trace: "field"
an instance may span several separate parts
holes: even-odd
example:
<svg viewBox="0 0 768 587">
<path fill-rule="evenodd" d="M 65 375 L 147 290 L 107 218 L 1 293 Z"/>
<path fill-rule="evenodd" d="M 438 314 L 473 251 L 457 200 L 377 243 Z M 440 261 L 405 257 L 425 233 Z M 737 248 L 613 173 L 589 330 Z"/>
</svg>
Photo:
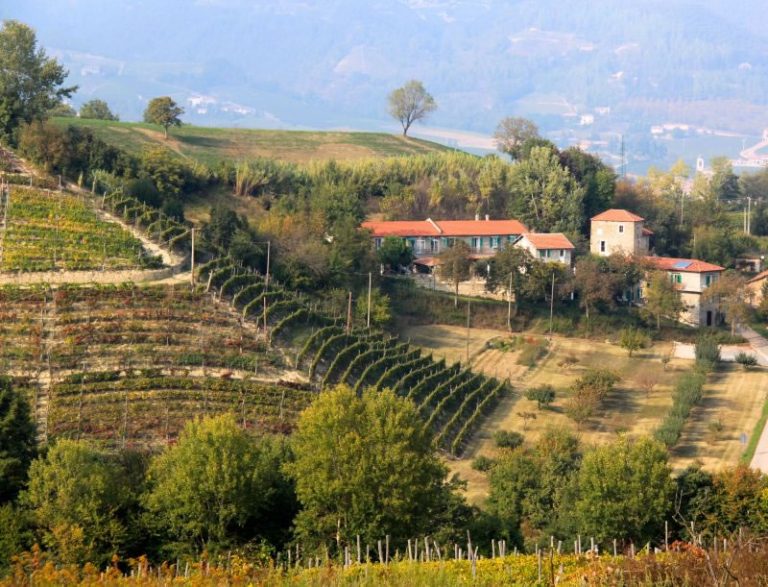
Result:
<svg viewBox="0 0 768 587">
<path fill-rule="evenodd" d="M 172 130 L 167 141 L 159 127 L 141 123 L 130 123 L 69 118 L 54 119 L 58 125 L 70 124 L 90 128 L 96 136 L 108 143 L 137 155 L 146 148 L 161 147 L 169 149 L 179 156 L 213 166 L 224 160 L 236 161 L 265 157 L 296 163 L 304 163 L 334 159 L 339 161 L 392 156 L 422 154 L 450 149 L 439 144 L 423 140 L 380 133 L 360 132 L 285 131 L 185 126 Z"/>
<path fill-rule="evenodd" d="M 496 430 L 514 430 L 524 432 L 527 441 L 533 441 L 549 427 L 572 430 L 587 445 L 609 442 L 620 432 L 636 435 L 652 434 L 671 405 L 671 389 L 678 377 L 693 366 L 691 361 L 673 358 L 665 367 L 661 360 L 671 352 L 671 343 L 656 343 L 652 348 L 637 352 L 630 359 L 625 350 L 610 342 L 554 337 L 547 353 L 534 367 L 517 364 L 521 350 L 507 351 L 485 347 L 489 341 L 509 339 L 509 335 L 502 331 L 472 329 L 470 337 L 471 368 L 490 376 L 510 378 L 515 393 L 503 399 L 467 448 L 464 459 L 450 461 L 451 467 L 470 482 L 469 495 L 473 500 L 481 500 L 487 491 L 486 476 L 471 469 L 471 459 L 480 454 L 491 456 L 495 453 L 493 434 Z M 745 448 L 741 441 L 742 432 L 749 437 L 758 419 L 768 391 L 768 370 L 758 369 L 746 372 L 731 365 L 724 365 L 709 377 L 702 403 L 695 408 L 684 429 L 681 441 L 672 451 L 672 465 L 677 471 L 696 461 L 713 470 L 723 466 L 737 464 Z M 564 403 L 570 395 L 569 387 L 587 368 L 607 368 L 615 370 L 622 379 L 602 404 L 598 415 L 580 428 L 564 413 Z M 420 326 L 403 332 L 414 343 L 440 356 L 465 360 L 467 333 L 465 328 L 446 326 Z M 524 398 L 524 389 L 544 383 L 553 384 L 557 393 L 556 401 L 547 410 L 538 410 L 535 403 Z M 641 389 L 642 379 L 649 373 L 655 374 L 657 384 L 649 394 Z M 521 413 L 535 413 L 537 418 L 524 421 Z M 719 421 L 723 428 L 718 432 L 713 431 L 712 421 Z M 529 337 L 537 342 L 543 341 L 541 335 Z"/>
<path fill-rule="evenodd" d="M 82 270 L 104 269 L 109 270 L 142 268 L 158 266 L 162 261 L 145 252 L 142 243 L 117 223 L 104 220 L 84 201 L 75 195 L 48 191 L 29 187 L 11 186 L 7 197 L 0 196 L 0 271 L 23 271 Z"/>
</svg>

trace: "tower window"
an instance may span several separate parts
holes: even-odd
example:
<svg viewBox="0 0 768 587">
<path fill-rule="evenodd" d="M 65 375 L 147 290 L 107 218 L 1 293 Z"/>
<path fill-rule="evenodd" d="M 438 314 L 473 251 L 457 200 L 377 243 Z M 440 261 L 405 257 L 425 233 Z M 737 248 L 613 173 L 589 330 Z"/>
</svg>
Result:
<svg viewBox="0 0 768 587">
<path fill-rule="evenodd" d="M 618 228 L 618 232 L 620 233 L 624 233 L 624 226 L 623 224 L 619 224 Z"/>
</svg>

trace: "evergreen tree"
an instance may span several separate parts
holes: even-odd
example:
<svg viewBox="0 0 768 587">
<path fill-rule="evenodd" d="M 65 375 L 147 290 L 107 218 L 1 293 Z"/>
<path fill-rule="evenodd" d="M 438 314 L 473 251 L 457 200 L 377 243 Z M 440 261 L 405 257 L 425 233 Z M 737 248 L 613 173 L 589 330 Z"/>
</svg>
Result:
<svg viewBox="0 0 768 587">
<path fill-rule="evenodd" d="M 13 499 L 26 482 L 28 468 L 35 455 L 36 449 L 36 428 L 33 421 L 28 400 L 13 388 L 10 378 L 0 376 L 0 504 Z"/>
</svg>

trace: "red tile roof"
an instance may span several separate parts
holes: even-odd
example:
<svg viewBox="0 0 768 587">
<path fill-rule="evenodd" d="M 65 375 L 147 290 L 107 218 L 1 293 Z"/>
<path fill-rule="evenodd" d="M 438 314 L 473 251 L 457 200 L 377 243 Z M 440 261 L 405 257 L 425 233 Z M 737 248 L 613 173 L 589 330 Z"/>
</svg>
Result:
<svg viewBox="0 0 768 587">
<path fill-rule="evenodd" d="M 645 236 L 651 236 L 655 233 L 653 231 L 647 228 L 643 227 L 642 231 L 642 235 Z"/>
<path fill-rule="evenodd" d="M 639 222 L 645 219 L 624 209 L 609 209 L 591 218 L 591 220 L 596 221 L 630 222 Z"/>
<path fill-rule="evenodd" d="M 759 273 L 748 281 L 748 283 L 753 283 L 759 281 L 768 277 L 768 270 Z"/>
<path fill-rule="evenodd" d="M 666 257 L 645 256 L 644 260 L 657 269 L 668 271 L 698 273 L 724 271 L 723 267 L 695 259 L 670 258 Z"/>
<path fill-rule="evenodd" d="M 436 221 L 424 220 L 426 221 L 368 221 L 363 223 L 361 227 L 372 231 L 375 237 L 397 236 L 404 237 L 436 236 L 451 237 L 496 236 L 519 235 L 527 231 L 525 225 L 516 220 L 480 220 Z"/>
<path fill-rule="evenodd" d="M 537 250 L 558 249 L 574 249 L 574 246 L 564 234 L 560 233 L 527 233 L 523 235 Z"/>
</svg>

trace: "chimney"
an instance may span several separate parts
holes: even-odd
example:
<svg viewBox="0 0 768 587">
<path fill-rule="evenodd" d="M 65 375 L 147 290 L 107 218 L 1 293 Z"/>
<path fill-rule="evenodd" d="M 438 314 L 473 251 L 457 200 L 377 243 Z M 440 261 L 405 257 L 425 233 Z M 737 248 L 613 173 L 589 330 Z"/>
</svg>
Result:
<svg viewBox="0 0 768 587">
<path fill-rule="evenodd" d="M 486 214 L 485 217 L 485 221 L 489 221 L 490 219 L 488 214 Z"/>
<path fill-rule="evenodd" d="M 480 217 L 478 213 L 476 213 L 475 216 L 475 221 L 479 221 L 480 219 Z"/>
</svg>

